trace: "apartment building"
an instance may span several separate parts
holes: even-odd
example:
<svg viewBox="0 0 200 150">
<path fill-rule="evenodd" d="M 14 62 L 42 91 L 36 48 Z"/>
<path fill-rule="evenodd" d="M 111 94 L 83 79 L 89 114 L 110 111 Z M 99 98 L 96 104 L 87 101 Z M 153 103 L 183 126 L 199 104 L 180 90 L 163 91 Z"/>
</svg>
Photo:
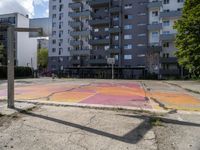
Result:
<svg viewBox="0 0 200 150">
<path fill-rule="evenodd" d="M 25 32 L 18 32 L 16 33 L 15 34 L 14 44 L 15 58 L 15 65 L 18 66 L 27 66 L 37 69 L 37 40 L 35 39 L 29 38 L 29 33 Z M 12 13 L 10 14 L 6 14 L 0 15 L 0 26 L 1 24 L 8 25 L 12 25 L 16 27 L 23 27 L 28 28 L 29 26 L 29 20 L 28 16 L 23 15 L 18 13 Z M 2 43 L 3 44 L 5 49 L 7 49 L 7 28 L 0 27 L 0 43 Z M 5 61 L 4 62 L 0 62 L 1 63 L 0 65 L 6 65 L 7 62 Z M 6 55 L 5 56 L 4 56 L 6 61 Z"/>
<path fill-rule="evenodd" d="M 101 77 L 106 78 L 111 75 L 111 71 L 110 66 L 107 62 L 107 58 L 115 58 L 115 76 L 119 78 L 137 78 L 144 77 L 147 72 L 158 74 L 160 78 L 171 75 L 180 75 L 180 69 L 174 54 L 175 50 L 174 41 L 176 32 L 173 28 L 174 23 L 181 15 L 181 9 L 183 6 L 183 0 L 110 0 L 50 0 L 50 17 L 52 21 L 52 34 L 50 38 L 49 61 L 49 70 L 54 71 L 58 71 L 65 70 L 65 73 L 72 76 L 74 75 L 84 77 Z"/>
<path fill-rule="evenodd" d="M 184 0 L 165 0 L 161 1 L 155 0 L 150 0 L 149 5 L 148 3 L 149 17 L 149 23 L 148 27 L 149 35 L 149 49 L 156 53 L 154 53 L 154 62 L 150 61 L 149 66 L 151 72 L 155 72 L 159 74 L 160 78 L 162 78 L 168 76 L 179 76 L 181 73 L 181 69 L 177 63 L 177 59 L 174 54 L 176 50 L 174 40 L 175 42 L 175 36 L 177 32 L 173 27 L 175 22 L 180 18 L 182 13 L 181 14 L 182 7 L 183 9 Z"/>
</svg>

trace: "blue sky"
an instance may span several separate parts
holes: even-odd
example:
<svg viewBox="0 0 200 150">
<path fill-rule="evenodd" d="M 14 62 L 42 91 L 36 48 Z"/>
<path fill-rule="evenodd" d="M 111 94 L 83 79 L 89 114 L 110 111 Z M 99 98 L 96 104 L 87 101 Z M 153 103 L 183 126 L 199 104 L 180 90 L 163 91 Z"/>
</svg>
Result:
<svg viewBox="0 0 200 150">
<path fill-rule="evenodd" d="M 48 4 L 49 0 L 0 0 L 0 14 L 5 14 L 17 12 L 25 15 L 29 15 L 31 19 L 32 18 L 35 18 L 48 17 Z"/>
<path fill-rule="evenodd" d="M 48 16 L 48 9 L 49 5 L 48 7 L 48 2 L 46 1 L 42 3 L 37 5 L 34 5 L 34 14 L 33 18 L 37 18 L 46 17 Z"/>
</svg>

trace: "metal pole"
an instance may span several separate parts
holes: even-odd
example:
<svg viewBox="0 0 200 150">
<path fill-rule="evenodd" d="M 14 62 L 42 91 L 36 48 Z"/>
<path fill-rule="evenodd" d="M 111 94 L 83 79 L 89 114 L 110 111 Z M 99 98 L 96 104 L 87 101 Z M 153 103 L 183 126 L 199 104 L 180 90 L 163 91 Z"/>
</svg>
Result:
<svg viewBox="0 0 200 150">
<path fill-rule="evenodd" d="M 8 83 L 7 87 L 8 93 L 7 97 L 8 99 L 8 108 L 14 108 L 14 27 L 10 26 L 9 28 L 8 26 L 7 33 L 7 55 L 8 59 L 7 66 L 7 75 Z"/>
<path fill-rule="evenodd" d="M 112 79 L 114 79 L 114 64 L 112 64 Z"/>
</svg>

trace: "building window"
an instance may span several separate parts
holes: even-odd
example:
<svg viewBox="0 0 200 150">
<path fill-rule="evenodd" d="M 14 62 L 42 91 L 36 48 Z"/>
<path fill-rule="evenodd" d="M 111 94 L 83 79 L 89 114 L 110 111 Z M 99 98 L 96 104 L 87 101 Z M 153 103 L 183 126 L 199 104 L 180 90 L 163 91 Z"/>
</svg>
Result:
<svg viewBox="0 0 200 150">
<path fill-rule="evenodd" d="M 56 27 L 56 22 L 53 22 L 52 25 L 52 27 Z"/>
<path fill-rule="evenodd" d="M 52 17 L 53 19 L 56 18 L 56 14 L 52 14 Z"/>
<path fill-rule="evenodd" d="M 144 33 L 140 34 L 137 35 L 140 37 L 146 36 L 146 34 Z"/>
<path fill-rule="evenodd" d="M 100 29 L 96 28 L 95 27 L 94 32 L 99 32 L 99 30 Z"/>
<path fill-rule="evenodd" d="M 52 8 L 54 10 L 56 10 L 56 5 L 53 5 Z"/>
<path fill-rule="evenodd" d="M 170 34 L 170 31 L 163 31 L 164 36 L 165 35 Z"/>
<path fill-rule="evenodd" d="M 166 26 L 164 27 L 169 26 L 170 26 L 170 21 L 168 20 L 164 20 L 163 22 L 163 26 Z"/>
<path fill-rule="evenodd" d="M 55 53 L 56 52 L 56 48 L 52 48 L 52 52 Z"/>
<path fill-rule="evenodd" d="M 163 4 L 164 3 L 165 4 L 169 4 L 169 0 L 164 0 Z"/>
<path fill-rule="evenodd" d="M 131 60 L 132 59 L 132 55 L 124 55 L 124 60 Z"/>
<path fill-rule="evenodd" d="M 52 35 L 55 36 L 56 36 L 56 31 L 52 31 Z"/>
<path fill-rule="evenodd" d="M 119 40 L 119 36 L 117 35 L 115 35 L 114 38 L 114 40 Z"/>
<path fill-rule="evenodd" d="M 163 42 L 163 47 L 166 48 L 170 47 L 169 46 L 169 42 L 165 42 L 164 44 Z"/>
<path fill-rule="evenodd" d="M 133 26 L 131 25 L 125 25 L 124 28 L 126 30 L 132 29 Z"/>
<path fill-rule="evenodd" d="M 177 0 L 178 3 L 180 3 L 184 2 L 184 0 Z"/>
<path fill-rule="evenodd" d="M 132 39 L 132 35 L 124 35 L 124 39 L 127 40 Z"/>
<path fill-rule="evenodd" d="M 124 45 L 124 49 L 127 50 L 132 49 L 132 44 L 126 44 L 128 45 Z"/>
<path fill-rule="evenodd" d="M 158 32 L 152 32 L 152 38 L 158 38 L 158 34 L 159 36 Z"/>
<path fill-rule="evenodd" d="M 104 31 L 109 31 L 109 28 L 105 28 Z"/>
<path fill-rule="evenodd" d="M 125 4 L 124 9 L 131 9 L 132 8 L 132 4 Z"/>
<path fill-rule="evenodd" d="M 56 44 L 56 40 L 54 40 L 56 39 L 52 40 L 52 44 Z"/>
<path fill-rule="evenodd" d="M 105 45 L 107 46 L 104 46 L 104 50 L 109 50 L 110 46 L 109 48 L 109 45 Z"/>
<path fill-rule="evenodd" d="M 131 15 L 124 15 L 124 18 L 127 19 L 133 19 L 133 16 Z"/>
<path fill-rule="evenodd" d="M 153 18 L 154 17 L 158 16 L 158 11 L 153 11 L 152 14 Z"/>
<path fill-rule="evenodd" d="M 113 19 L 113 21 L 118 21 L 119 20 L 119 16 L 114 16 Z"/>
<path fill-rule="evenodd" d="M 137 44 L 138 47 L 143 47 L 147 45 L 144 44 Z"/>
</svg>

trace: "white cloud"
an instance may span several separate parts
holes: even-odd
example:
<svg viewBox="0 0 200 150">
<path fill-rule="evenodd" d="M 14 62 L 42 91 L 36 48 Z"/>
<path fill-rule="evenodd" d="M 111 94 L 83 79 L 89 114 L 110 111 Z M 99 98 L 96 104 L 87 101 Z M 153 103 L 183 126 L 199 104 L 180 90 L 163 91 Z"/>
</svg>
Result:
<svg viewBox="0 0 200 150">
<path fill-rule="evenodd" d="M 27 14 L 31 17 L 34 16 L 34 7 L 37 5 L 42 5 L 46 2 L 48 2 L 48 0 L 0 0 L 0 14 L 4 14 L 9 13 L 17 12 L 21 13 L 25 15 Z"/>
</svg>

